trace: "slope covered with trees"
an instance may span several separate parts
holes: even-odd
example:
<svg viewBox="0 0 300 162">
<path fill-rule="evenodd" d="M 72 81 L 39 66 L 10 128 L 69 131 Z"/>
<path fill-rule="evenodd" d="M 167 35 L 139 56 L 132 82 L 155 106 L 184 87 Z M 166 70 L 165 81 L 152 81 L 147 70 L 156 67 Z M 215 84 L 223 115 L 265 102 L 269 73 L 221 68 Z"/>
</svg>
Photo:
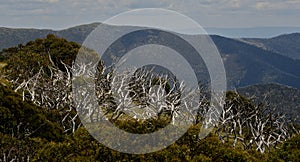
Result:
<svg viewBox="0 0 300 162">
<path fill-rule="evenodd" d="M 287 56 L 291 58 L 300 60 L 300 56 L 299 54 L 300 48 L 299 43 L 300 45 L 300 33 L 295 33 L 291 34 L 287 34 L 278 36 L 273 38 L 265 39 L 246 38 L 244 39 L 243 40 L 250 44 L 252 44 L 261 48 L 280 54 L 284 56 Z"/>
<path fill-rule="evenodd" d="M 71 91 L 71 76 L 79 74 L 72 73 L 72 65 L 77 66 L 73 63 L 80 46 L 76 43 L 68 41 L 49 34 L 46 38 L 35 40 L 23 45 L 6 49 L 1 52 L 0 101 L 0 161 L 7 161 L 16 160 L 25 161 L 29 160 L 36 161 L 172 161 L 275 161 L 281 160 L 299 161 L 299 131 L 297 126 L 280 114 L 274 113 L 267 108 L 233 92 L 227 92 L 225 106 L 220 115 L 220 120 L 211 133 L 201 141 L 198 137 L 200 128 L 202 124 L 201 120 L 196 120 L 187 132 L 176 142 L 167 148 L 158 152 L 141 155 L 134 155 L 117 152 L 106 147 L 94 139 L 81 124 L 74 106 Z M 98 84 L 96 88 L 99 102 L 104 104 L 100 109 L 106 112 L 105 117 L 119 128 L 132 133 L 149 133 L 161 128 L 175 120 L 174 115 L 179 115 L 183 112 L 178 106 L 180 93 L 172 88 L 172 84 L 167 84 L 166 79 L 159 76 L 149 77 L 144 72 L 142 78 L 138 72 L 130 84 L 123 84 L 122 79 L 112 78 L 110 74 L 104 73 L 103 66 L 99 64 L 100 71 L 94 81 Z M 123 103 L 116 104 L 111 100 L 112 96 L 109 84 L 116 81 L 116 85 L 130 89 L 130 95 L 137 103 L 153 105 L 155 95 L 163 95 L 168 99 L 162 110 L 156 111 L 157 115 L 150 119 L 142 113 L 142 118 L 137 119 L 129 117 L 123 112 L 131 106 Z M 203 113 L 207 112 L 207 105 L 210 99 L 204 98 L 199 105 L 202 109 L 196 111 L 196 118 L 203 119 Z M 104 117 L 97 117 L 97 110 L 88 115 L 89 120 L 96 122 Z M 160 85 L 167 93 L 153 93 L 151 86 Z M 81 100 L 82 104 L 88 104 L 89 100 Z M 126 99 L 127 95 L 120 94 L 120 98 Z M 95 53 L 88 51 L 91 55 Z"/>
<path fill-rule="evenodd" d="M 142 155 L 133 155 L 121 153 L 108 148 L 97 141 L 82 127 L 77 130 L 72 134 L 68 134 L 62 133 L 62 128 L 59 124 L 59 114 L 56 112 L 46 111 L 30 102 L 22 101 L 22 97 L 18 94 L 10 90 L 6 87 L 1 86 L 1 103 L 9 101 L 9 105 L 1 105 L 1 116 L 0 151 L 1 155 L 0 159 L 9 161 L 14 159 L 36 161 L 123 161 L 121 160 L 131 161 L 217 161 L 295 161 L 299 160 L 299 144 L 300 140 L 299 135 L 295 136 L 282 144 L 279 144 L 276 150 L 273 149 L 269 152 L 262 154 L 253 149 L 245 150 L 240 146 L 232 147 L 233 141 L 229 141 L 224 143 L 213 132 L 204 139 L 198 141 L 197 137 L 200 126 L 198 125 L 191 127 L 187 133 L 175 143 L 163 150 L 153 153 Z M 142 132 L 149 129 L 142 125 L 136 127 L 137 122 L 131 121 L 123 121 L 120 125 L 127 131 L 135 131 Z M 156 125 L 160 125 L 162 121 L 156 121 Z M 23 122 L 23 125 L 17 122 Z M 27 130 L 30 125 L 30 131 Z M 15 131 L 11 131 L 13 128 Z"/>
</svg>

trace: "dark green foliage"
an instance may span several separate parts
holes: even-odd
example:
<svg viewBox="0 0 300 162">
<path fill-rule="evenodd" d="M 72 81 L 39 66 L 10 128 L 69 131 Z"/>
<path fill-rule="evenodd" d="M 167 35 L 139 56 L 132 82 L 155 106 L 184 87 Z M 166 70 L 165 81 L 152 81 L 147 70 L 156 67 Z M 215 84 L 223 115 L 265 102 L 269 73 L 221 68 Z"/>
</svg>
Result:
<svg viewBox="0 0 300 162">
<path fill-rule="evenodd" d="M 213 161 L 257 161 L 257 159 L 252 155 L 251 155 L 246 151 L 244 151 L 240 149 L 234 149 L 231 145 L 227 143 L 225 144 L 221 143 L 219 139 L 216 137 L 208 137 L 198 143 L 197 146 L 197 150 L 195 150 L 195 154 L 203 154 L 210 158 Z"/>
<path fill-rule="evenodd" d="M 73 135 L 68 136 L 64 142 L 51 142 L 46 144 L 43 148 L 39 150 L 34 158 L 38 161 L 50 160 L 51 161 L 79 161 L 84 159 L 88 161 L 257 161 L 259 157 L 256 157 L 246 151 L 232 148 L 229 144 L 222 144 L 217 137 L 211 135 L 202 140 L 196 140 L 194 137 L 198 134 L 199 127 L 192 127 L 180 140 L 163 150 L 157 152 L 140 155 L 126 154 L 115 151 L 108 148 L 97 141 L 83 128 L 78 129 Z M 195 140 L 190 140 L 192 135 Z M 260 154 L 253 154 L 257 156 Z"/>
<path fill-rule="evenodd" d="M 39 137 L 44 138 L 49 140 L 53 140 L 57 141 L 62 139 L 62 130 L 56 121 L 51 119 L 52 118 L 47 119 L 45 114 L 49 115 L 52 114 L 52 116 L 56 116 L 59 114 L 54 114 L 54 112 L 49 112 L 43 111 L 43 109 L 34 105 L 33 103 L 27 102 L 22 101 L 21 96 L 8 89 L 8 88 L 0 85 L 0 124 L 1 122 L 0 131 L 1 133 L 8 134 L 12 136 L 17 138 L 32 137 Z"/>
<path fill-rule="evenodd" d="M 4 56 L 0 53 L 0 62 L 4 60 Z"/>
<path fill-rule="evenodd" d="M 76 131 L 73 135 L 69 135 L 64 142 L 58 143 L 54 142 L 50 142 L 44 145 L 43 149 L 38 150 L 37 155 L 36 153 L 35 160 L 38 161 L 83 161 L 81 160 L 88 161 L 93 161 L 93 160 L 97 153 L 97 148 L 101 145 L 97 141 L 92 138 L 86 130 L 81 128 Z"/>
<path fill-rule="evenodd" d="M 15 158 L 24 160 L 31 159 L 36 152 L 43 147 L 43 145 L 50 141 L 62 141 L 64 137 L 63 138 L 62 128 L 60 127 L 57 119 L 58 113 L 54 111 L 46 111 L 42 108 L 37 106 L 30 102 L 23 101 L 20 95 L 5 87 L 0 84 L 0 151 L 0 161 L 5 159 L 9 161 Z"/>
<path fill-rule="evenodd" d="M 4 158 L 8 161 L 15 158 L 18 159 L 22 159 L 22 161 L 26 161 L 27 159 L 31 159 L 38 150 L 43 148 L 44 144 L 47 143 L 47 140 L 39 138 L 31 138 L 27 137 L 20 139 L 13 137 L 7 134 L 4 134 L 0 133 L 0 152 L 1 156 L 0 157 L 0 161 L 5 161 Z"/>
<path fill-rule="evenodd" d="M 300 161 L 300 135 L 298 135 L 288 140 L 284 143 L 282 145 L 278 150 L 274 151 L 271 155 L 273 155 L 279 159 L 281 159 L 285 161 Z"/>
<path fill-rule="evenodd" d="M 121 119 L 114 122 L 115 126 L 128 132 L 139 134 L 145 134 L 153 132 L 163 128 L 169 124 L 170 122 L 170 118 L 169 120 L 167 116 L 165 117 L 161 117 L 158 123 L 156 119 L 151 119 L 139 121 L 135 119 L 128 117 L 130 119 L 126 119 L 126 122 L 123 122 L 125 121 Z"/>
<path fill-rule="evenodd" d="M 49 58 L 50 55 L 53 62 L 60 70 L 64 71 L 66 70 L 62 62 L 66 63 L 67 65 L 72 66 L 72 63 L 75 59 L 77 54 L 80 47 L 77 43 L 69 42 L 62 38 L 59 38 L 55 36 L 50 34 L 46 38 L 28 42 L 26 45 L 20 45 L 16 47 L 9 48 L 2 51 L 2 55 L 6 58 L 3 61 L 7 63 L 7 65 L 4 69 L 9 76 L 10 79 L 15 79 L 19 78 L 20 81 L 31 77 L 38 72 L 41 68 L 45 69 L 52 64 Z M 47 73 L 50 75 L 50 72 Z"/>
</svg>

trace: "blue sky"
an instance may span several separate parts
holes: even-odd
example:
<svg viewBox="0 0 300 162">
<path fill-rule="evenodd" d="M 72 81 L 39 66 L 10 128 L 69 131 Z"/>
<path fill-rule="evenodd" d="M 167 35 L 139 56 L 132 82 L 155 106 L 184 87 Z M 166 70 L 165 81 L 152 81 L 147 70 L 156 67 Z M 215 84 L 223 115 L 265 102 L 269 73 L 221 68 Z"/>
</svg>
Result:
<svg viewBox="0 0 300 162">
<path fill-rule="evenodd" d="M 0 0 L 0 26 L 9 27 L 44 28 L 61 29 L 85 23 L 100 22 L 105 20 L 119 13 L 133 9 L 142 8 L 162 8 L 174 10 L 190 17 L 195 20 L 204 27 L 233 28 L 249 27 L 282 26 L 300 27 L 300 0 L 183 0 L 110 0 Z"/>
</svg>

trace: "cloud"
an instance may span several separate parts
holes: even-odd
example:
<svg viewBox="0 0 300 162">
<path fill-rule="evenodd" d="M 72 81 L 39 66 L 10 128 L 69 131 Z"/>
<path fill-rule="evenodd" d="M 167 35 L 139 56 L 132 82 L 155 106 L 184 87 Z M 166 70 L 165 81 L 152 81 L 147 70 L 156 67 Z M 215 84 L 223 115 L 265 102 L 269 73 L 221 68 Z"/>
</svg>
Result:
<svg viewBox="0 0 300 162">
<path fill-rule="evenodd" d="M 291 10 L 300 9 L 300 1 L 298 0 L 284 0 L 286 1 L 280 0 L 276 0 L 272 1 L 260 1 L 256 2 L 255 8 L 258 10 Z"/>
<path fill-rule="evenodd" d="M 55 3 L 60 1 L 58 0 L 35 0 L 38 2 L 42 2 L 51 3 Z"/>
<path fill-rule="evenodd" d="M 256 5 L 256 9 L 260 10 L 270 8 L 271 6 L 272 5 L 268 2 L 257 2 Z"/>
<path fill-rule="evenodd" d="M 275 24 L 279 17 L 282 19 L 277 22 L 285 22 L 285 24 L 291 24 L 295 25 L 299 24 L 300 4 L 300 0 L 184 0 L 186 1 L 178 0 L 101 0 L 19 0 L 12 0 L 8 1 L 0 1 L 0 21 L 9 24 L 42 24 L 58 28 L 96 21 L 102 21 L 122 12 L 140 8 L 162 8 L 174 10 L 192 18 L 205 26 L 221 26 L 225 27 L 230 26 L 271 26 Z M 17 18 L 22 21 L 13 21 L 12 17 Z M 271 18 L 270 15 L 277 15 Z M 35 20 L 31 18 L 35 16 Z M 21 19 L 22 16 L 24 20 Z"/>
</svg>

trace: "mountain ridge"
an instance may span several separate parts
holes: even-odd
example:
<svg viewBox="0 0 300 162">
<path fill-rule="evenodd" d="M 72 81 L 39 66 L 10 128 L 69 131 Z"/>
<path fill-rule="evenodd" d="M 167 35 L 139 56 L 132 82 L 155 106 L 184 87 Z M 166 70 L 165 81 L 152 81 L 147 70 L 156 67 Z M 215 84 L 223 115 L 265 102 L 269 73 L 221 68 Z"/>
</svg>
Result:
<svg viewBox="0 0 300 162">
<path fill-rule="evenodd" d="M 10 30 L 14 32 L 18 31 L 20 32 L 27 33 L 25 32 L 33 33 L 39 33 L 39 35 L 37 34 L 25 34 L 25 37 L 21 38 L 22 37 L 16 37 L 20 39 L 18 40 L 20 41 L 16 41 L 7 45 L 3 44 L 0 39 L 0 51 L 4 48 L 8 48 L 16 45 L 25 43 L 34 39 L 46 37 L 46 35 L 50 34 L 54 34 L 58 36 L 63 37 L 70 41 L 74 41 L 79 43 L 81 44 L 82 43 L 84 39 L 80 39 L 70 36 L 71 33 L 76 35 L 75 30 L 77 32 L 83 31 L 84 35 L 76 33 L 78 34 L 77 35 L 86 36 L 101 23 L 97 22 L 93 22 L 95 23 L 83 24 L 58 30 L 52 29 L 47 29 L 25 28 L 18 28 L 4 27 L 0 27 L 0 37 L 6 37 L 10 35 L 4 35 L 3 32 Z M 251 39 L 270 39 L 286 35 L 290 35 L 295 34 L 295 33 L 300 34 L 300 27 L 281 27 L 284 28 L 289 28 L 294 29 L 293 32 L 289 32 L 289 34 L 286 34 L 280 30 L 278 33 L 283 33 L 281 34 L 277 34 L 270 38 L 258 38 L 254 36 L 244 37 L 236 37 L 228 35 L 227 36 L 219 32 L 212 32 L 217 29 L 221 31 L 223 31 L 220 29 L 228 30 L 232 30 L 232 32 L 238 32 L 237 29 L 241 30 L 242 29 L 260 29 L 262 28 L 257 27 L 249 28 L 221 28 L 207 27 L 209 28 L 205 28 L 210 35 L 217 35 L 230 38 L 243 40 L 246 42 L 250 42 L 244 40 Z M 269 27 L 272 28 L 278 28 L 276 27 Z M 267 28 L 268 27 L 262 27 L 264 28 L 262 29 Z M 15 34 L 11 36 L 17 36 Z M 10 33 L 5 33 L 8 34 Z"/>
<path fill-rule="evenodd" d="M 263 49 L 237 40 L 219 36 L 212 36 L 212 38 L 219 50 L 223 59 L 227 73 L 229 79 L 233 79 L 235 82 L 240 81 L 244 84 L 234 83 L 234 87 L 241 87 L 253 84 L 261 83 L 276 82 L 287 85 L 293 86 L 299 88 L 298 84 L 300 75 L 299 71 L 300 67 L 300 61 L 273 52 L 267 51 Z M 231 58 L 224 61 L 224 56 Z"/>
<path fill-rule="evenodd" d="M 267 39 L 257 38 L 248 38 L 240 39 L 245 42 L 259 47 L 269 51 L 277 53 L 281 55 L 286 56 L 291 58 L 300 60 L 300 33 L 294 33 L 290 34 L 284 34 L 271 38 Z"/>
<path fill-rule="evenodd" d="M 295 87 L 300 89 L 300 65 L 300 61 L 291 57 L 283 52 L 279 52 L 258 46 L 258 41 L 262 44 L 269 40 L 275 41 L 278 40 L 285 40 L 290 37 L 295 39 L 300 42 L 299 32 L 294 34 L 281 35 L 273 38 L 267 39 L 252 38 L 246 39 L 234 39 L 216 35 L 211 35 L 211 37 L 218 49 L 224 62 L 226 73 L 228 77 L 228 89 L 243 87 L 249 85 L 274 82 Z M 94 30 L 100 23 L 92 23 L 68 28 L 68 29 L 54 31 L 56 30 L 42 29 L 44 30 L 36 29 L 20 29 L 0 28 L 0 38 L 0 49 L 16 46 L 19 44 L 24 44 L 37 38 L 41 38 L 45 37 L 49 34 L 53 34 L 59 37 L 65 38 L 69 41 L 73 41 L 81 44 L 90 32 Z M 295 53 L 299 51 L 297 42 L 292 46 L 296 51 Z M 288 52 L 289 48 L 282 49 Z"/>
<path fill-rule="evenodd" d="M 101 23 L 93 23 L 89 24 L 85 24 L 61 30 L 44 29 L 24 28 L 14 28 L 0 27 L 0 38 L 5 38 L 0 40 L 0 50 L 11 47 L 16 46 L 19 44 L 24 44 L 28 42 L 39 38 L 43 38 L 47 36 L 49 34 L 53 34 L 59 37 L 61 37 L 65 38 L 69 41 L 73 41 L 78 43 L 81 44 L 84 40 L 86 36 L 100 24 Z"/>
</svg>

